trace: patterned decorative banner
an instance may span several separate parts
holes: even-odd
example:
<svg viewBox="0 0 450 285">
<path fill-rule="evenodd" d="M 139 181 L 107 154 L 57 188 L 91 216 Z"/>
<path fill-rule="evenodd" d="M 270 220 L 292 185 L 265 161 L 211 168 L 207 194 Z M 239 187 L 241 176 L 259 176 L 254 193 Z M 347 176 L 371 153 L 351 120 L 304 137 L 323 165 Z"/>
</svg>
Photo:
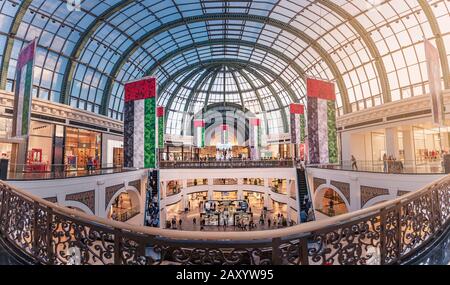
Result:
<svg viewBox="0 0 450 285">
<path fill-rule="evenodd" d="M 433 46 L 429 40 L 425 40 L 425 51 L 427 66 L 429 82 L 430 93 L 431 101 L 431 106 L 434 124 L 440 126 L 445 126 L 445 114 L 443 97 L 442 90 L 440 70 L 440 61 L 439 52 L 437 48 Z"/>
<path fill-rule="evenodd" d="M 205 121 L 203 120 L 194 120 L 194 138 L 195 146 L 199 148 L 203 148 L 205 145 Z"/>
<path fill-rule="evenodd" d="M 160 227 L 160 191 L 159 186 L 160 174 L 159 170 L 149 170 L 148 175 L 146 191 L 146 200 L 144 218 L 144 226 L 153 227 Z"/>
<path fill-rule="evenodd" d="M 165 124 L 164 111 L 165 111 L 164 107 L 160 106 L 158 106 L 157 109 L 158 127 L 158 148 L 160 149 L 164 149 L 164 142 Z"/>
<path fill-rule="evenodd" d="M 305 124 L 304 105 L 300 104 L 299 104 L 294 103 L 290 104 L 290 109 L 291 143 L 293 144 L 304 144 L 305 142 Z"/>
<path fill-rule="evenodd" d="M 261 127 L 260 129 L 261 122 L 259 118 L 249 118 L 249 139 L 250 155 L 252 160 L 258 160 L 260 159 L 261 137 Z"/>
<path fill-rule="evenodd" d="M 221 126 L 221 144 L 223 145 L 228 144 L 229 136 L 229 132 L 228 134 L 229 130 L 228 125 L 224 124 L 222 125 Z"/>
<path fill-rule="evenodd" d="M 336 163 L 338 161 L 337 148 L 336 122 L 335 105 L 335 90 L 334 83 L 330 82 L 307 78 L 307 85 L 308 135 L 308 143 L 309 163 L 314 164 Z"/>
<path fill-rule="evenodd" d="M 29 132 L 29 126 L 31 110 L 32 94 L 33 74 L 34 60 L 36 52 L 36 47 L 37 41 L 34 40 L 25 46 L 19 54 L 16 69 L 15 79 L 16 81 L 15 91 L 14 110 L 12 130 L 12 137 L 21 137 L 28 136 Z"/>
<path fill-rule="evenodd" d="M 156 148 L 157 144 L 156 123 L 156 78 L 145 78 L 140 80 L 131 82 L 125 84 L 124 124 L 124 167 L 147 168 L 156 168 Z"/>
</svg>

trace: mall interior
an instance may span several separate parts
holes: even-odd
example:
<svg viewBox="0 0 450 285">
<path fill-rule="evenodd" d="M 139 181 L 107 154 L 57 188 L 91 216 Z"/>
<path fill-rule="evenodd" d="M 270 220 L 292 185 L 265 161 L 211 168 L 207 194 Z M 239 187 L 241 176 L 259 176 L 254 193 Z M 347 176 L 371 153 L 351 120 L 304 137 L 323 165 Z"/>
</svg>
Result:
<svg viewBox="0 0 450 285">
<path fill-rule="evenodd" d="M 139 0 L 0 0 L 0 264 L 115 265 L 343 265 L 450 264 L 450 26 L 450 0 L 285 0 L 277 1 Z"/>
</svg>

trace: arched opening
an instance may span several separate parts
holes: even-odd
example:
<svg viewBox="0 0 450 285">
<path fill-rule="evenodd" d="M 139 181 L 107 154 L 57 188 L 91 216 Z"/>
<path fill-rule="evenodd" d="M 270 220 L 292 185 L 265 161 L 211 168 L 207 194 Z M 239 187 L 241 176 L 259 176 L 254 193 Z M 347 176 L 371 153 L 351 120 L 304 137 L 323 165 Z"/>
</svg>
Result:
<svg viewBox="0 0 450 285">
<path fill-rule="evenodd" d="M 332 217 L 350 212 L 345 201 L 341 194 L 329 187 L 325 187 L 317 191 L 315 200 L 316 210 L 323 214 L 328 215 L 326 216 Z"/>
<path fill-rule="evenodd" d="M 124 222 L 129 220 L 134 217 L 140 213 L 140 200 L 138 194 L 134 191 L 128 190 L 122 192 L 114 198 L 107 212 L 107 217 L 110 219 Z"/>
</svg>

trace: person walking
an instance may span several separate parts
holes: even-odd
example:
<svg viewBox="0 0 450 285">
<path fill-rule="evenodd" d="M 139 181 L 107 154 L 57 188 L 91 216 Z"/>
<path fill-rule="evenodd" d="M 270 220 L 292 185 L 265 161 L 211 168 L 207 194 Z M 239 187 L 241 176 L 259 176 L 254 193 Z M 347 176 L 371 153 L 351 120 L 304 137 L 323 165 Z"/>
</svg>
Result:
<svg viewBox="0 0 450 285">
<path fill-rule="evenodd" d="M 387 157 L 386 153 L 384 153 L 383 158 L 383 172 L 387 172 L 388 165 L 386 164 L 388 163 L 387 160 L 388 160 Z"/>
<path fill-rule="evenodd" d="M 358 170 L 356 158 L 352 155 L 351 158 L 352 166 L 352 170 Z"/>
</svg>

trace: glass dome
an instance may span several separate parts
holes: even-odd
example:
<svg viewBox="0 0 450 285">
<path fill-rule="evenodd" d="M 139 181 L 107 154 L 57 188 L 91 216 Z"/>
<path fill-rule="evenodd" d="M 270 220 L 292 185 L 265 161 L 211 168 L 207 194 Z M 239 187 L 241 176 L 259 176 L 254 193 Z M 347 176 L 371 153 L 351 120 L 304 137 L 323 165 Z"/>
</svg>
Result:
<svg viewBox="0 0 450 285">
<path fill-rule="evenodd" d="M 310 76 L 336 82 L 338 116 L 385 103 L 428 93 L 428 82 L 423 45 L 424 39 L 429 39 L 440 51 L 442 81 L 445 88 L 450 88 L 450 76 L 448 60 L 450 56 L 450 0 L 297 0 L 214 1 L 198 0 L 85 0 L 78 6 L 72 0 L 0 0 L 0 75 L 0 89 L 13 90 L 17 56 L 24 43 L 39 38 L 34 79 L 34 96 L 66 104 L 121 120 L 123 107 L 123 83 L 147 75 L 157 76 L 159 84 L 159 104 L 169 108 L 168 125 L 170 132 L 178 133 L 176 121 L 181 112 L 194 112 L 203 104 L 223 100 L 243 104 L 257 112 L 265 112 L 277 122 L 270 131 L 277 132 L 284 131 L 285 106 L 291 102 L 302 102 L 305 92 L 304 78 Z"/>
</svg>

